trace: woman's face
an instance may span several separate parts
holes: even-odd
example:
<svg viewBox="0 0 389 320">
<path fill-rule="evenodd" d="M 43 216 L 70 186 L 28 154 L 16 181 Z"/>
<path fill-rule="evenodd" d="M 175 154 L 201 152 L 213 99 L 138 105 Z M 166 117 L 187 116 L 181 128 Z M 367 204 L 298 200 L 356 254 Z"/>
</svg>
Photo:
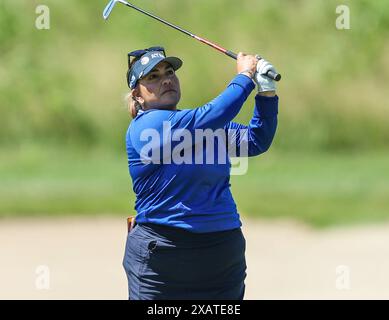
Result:
<svg viewBox="0 0 389 320">
<path fill-rule="evenodd" d="M 168 62 L 161 62 L 149 73 L 143 78 L 139 80 L 139 84 L 135 90 L 136 91 L 135 95 L 141 98 L 144 102 L 144 109 L 161 109 L 176 110 L 176 107 L 181 97 L 180 84 L 174 70 Z"/>
</svg>

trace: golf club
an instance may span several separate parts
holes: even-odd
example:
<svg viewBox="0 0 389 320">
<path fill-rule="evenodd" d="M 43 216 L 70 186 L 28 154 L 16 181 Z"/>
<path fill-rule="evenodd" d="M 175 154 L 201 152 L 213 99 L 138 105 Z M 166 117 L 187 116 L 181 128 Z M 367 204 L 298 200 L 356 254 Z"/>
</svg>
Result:
<svg viewBox="0 0 389 320">
<path fill-rule="evenodd" d="M 117 2 L 125 5 L 142 13 L 167 25 L 193 38 L 206 44 L 219 51 L 236 60 L 238 55 L 233 52 L 215 44 L 205 39 L 191 33 L 173 24 L 139 8 L 123 0 L 111 0 L 106 7 L 103 12 L 103 19 L 107 20 Z M 270 70 L 266 74 L 266 76 L 278 82 L 281 78 L 281 75 Z"/>
</svg>

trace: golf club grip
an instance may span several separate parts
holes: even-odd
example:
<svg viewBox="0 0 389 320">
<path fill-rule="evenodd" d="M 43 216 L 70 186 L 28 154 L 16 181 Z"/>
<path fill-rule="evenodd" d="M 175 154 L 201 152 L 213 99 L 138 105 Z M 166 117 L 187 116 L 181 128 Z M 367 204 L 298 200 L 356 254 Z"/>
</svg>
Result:
<svg viewBox="0 0 389 320">
<path fill-rule="evenodd" d="M 277 82 L 281 80 L 281 76 L 280 74 L 275 72 L 271 70 L 269 70 L 266 74 L 266 76 L 274 80 L 274 81 L 278 81 Z"/>
<path fill-rule="evenodd" d="M 225 53 L 225 54 L 234 59 L 237 60 L 237 54 L 234 53 L 234 52 L 227 50 Z"/>
<path fill-rule="evenodd" d="M 277 73 L 273 71 L 269 70 L 266 74 L 266 76 L 272 79 L 277 82 L 281 80 L 281 74 Z M 226 50 L 225 54 L 230 57 L 236 60 L 237 60 L 237 54 L 234 53 L 234 52 L 227 50 Z"/>
</svg>

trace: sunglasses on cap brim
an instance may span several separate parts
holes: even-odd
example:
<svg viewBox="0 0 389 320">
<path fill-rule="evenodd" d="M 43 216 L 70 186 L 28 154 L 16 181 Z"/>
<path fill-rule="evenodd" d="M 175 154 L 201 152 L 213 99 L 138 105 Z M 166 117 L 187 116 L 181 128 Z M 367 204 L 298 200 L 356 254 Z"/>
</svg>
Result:
<svg viewBox="0 0 389 320">
<path fill-rule="evenodd" d="M 164 47 L 159 46 L 154 46 L 156 47 L 151 47 L 146 49 L 140 50 L 136 50 L 129 53 L 128 54 L 128 66 L 130 67 L 132 60 L 131 62 L 131 58 L 137 59 L 138 58 L 149 52 L 157 51 L 162 52 L 163 52 L 164 56 L 166 56 Z"/>
</svg>

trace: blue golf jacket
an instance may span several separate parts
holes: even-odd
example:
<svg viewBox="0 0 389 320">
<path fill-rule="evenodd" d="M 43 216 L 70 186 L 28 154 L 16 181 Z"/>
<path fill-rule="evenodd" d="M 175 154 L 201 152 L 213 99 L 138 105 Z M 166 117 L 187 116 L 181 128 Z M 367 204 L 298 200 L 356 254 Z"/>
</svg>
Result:
<svg viewBox="0 0 389 320">
<path fill-rule="evenodd" d="M 271 144 L 277 128 L 278 96 L 268 97 L 256 95 L 253 116 L 248 126 L 232 122 L 255 87 L 253 81 L 245 75 L 236 75 L 223 92 L 213 100 L 198 108 L 172 111 L 155 109 L 139 112 L 136 118 L 132 120 L 126 134 L 126 143 L 129 171 L 133 184 L 133 190 L 136 196 L 135 206 L 137 223 L 150 223 L 181 228 L 197 233 L 215 232 L 234 229 L 241 226 L 240 217 L 230 189 L 231 157 L 250 157 L 257 156 L 267 151 Z"/>
</svg>

